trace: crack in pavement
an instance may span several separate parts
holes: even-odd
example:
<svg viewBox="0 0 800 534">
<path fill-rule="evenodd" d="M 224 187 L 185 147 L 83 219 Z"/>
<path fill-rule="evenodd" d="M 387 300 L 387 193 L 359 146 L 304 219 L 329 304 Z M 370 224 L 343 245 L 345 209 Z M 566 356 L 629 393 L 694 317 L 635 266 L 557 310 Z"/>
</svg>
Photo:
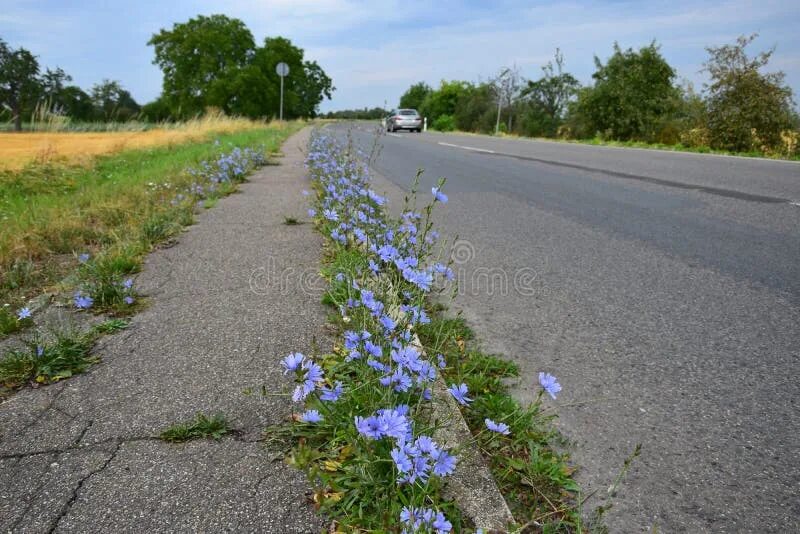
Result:
<svg viewBox="0 0 800 534">
<path fill-rule="evenodd" d="M 84 484 L 93 476 L 100 473 L 106 469 L 115 458 L 124 443 L 123 441 L 118 441 L 114 449 L 111 453 L 108 458 L 99 469 L 95 469 L 79 480 L 77 485 L 73 490 L 70 498 L 64 505 L 58 517 L 55 518 L 48 530 L 48 534 L 52 534 L 57 528 L 63 518 L 67 515 L 77 499 Z"/>
</svg>

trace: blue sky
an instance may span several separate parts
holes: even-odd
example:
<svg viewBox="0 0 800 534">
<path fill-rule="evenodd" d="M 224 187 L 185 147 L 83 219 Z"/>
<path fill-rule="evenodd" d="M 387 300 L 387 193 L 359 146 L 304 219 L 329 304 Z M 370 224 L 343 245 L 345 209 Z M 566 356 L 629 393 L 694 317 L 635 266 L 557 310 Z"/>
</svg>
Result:
<svg viewBox="0 0 800 534">
<path fill-rule="evenodd" d="M 317 60 L 338 87 L 332 100 L 322 104 L 322 110 L 393 105 L 408 86 L 421 80 L 436 86 L 441 78 L 476 81 L 492 77 L 501 67 L 516 65 L 526 78 L 536 78 L 557 47 L 564 52 L 567 69 L 585 84 L 591 81 L 594 54 L 604 60 L 611 52 L 614 40 L 624 48 L 644 46 L 654 39 L 662 45 L 662 53 L 682 77 L 701 88 L 705 76 L 699 72 L 706 57 L 704 46 L 732 42 L 738 34 L 759 32 L 753 51 L 776 46 L 771 68 L 783 70 L 797 96 L 800 91 L 800 4 L 797 0 L 661 1 L 596 1 L 540 2 L 501 0 L 490 2 L 444 0 L 433 2 L 378 0 L 367 2 L 348 0 L 231 0 L 224 2 L 177 0 L 102 1 L 98 0 L 0 0 L 0 36 L 14 47 L 24 46 L 39 56 L 42 66 L 62 67 L 85 89 L 104 78 L 117 79 L 143 104 L 160 92 L 161 73 L 152 63 L 153 51 L 145 44 L 153 33 L 199 14 L 223 13 L 243 20 L 259 42 L 266 36 L 285 36 L 306 50 L 306 57 Z"/>
</svg>

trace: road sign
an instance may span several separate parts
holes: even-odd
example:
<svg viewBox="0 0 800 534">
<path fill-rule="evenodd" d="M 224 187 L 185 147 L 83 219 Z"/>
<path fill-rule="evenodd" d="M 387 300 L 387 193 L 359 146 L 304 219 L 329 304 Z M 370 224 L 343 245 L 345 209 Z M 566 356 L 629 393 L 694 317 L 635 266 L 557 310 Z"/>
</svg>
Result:
<svg viewBox="0 0 800 534">
<path fill-rule="evenodd" d="M 276 66 L 276 72 L 280 77 L 280 113 L 279 117 L 282 122 L 283 119 L 283 105 L 284 81 L 284 77 L 288 75 L 289 71 L 289 66 L 283 62 L 279 62 Z"/>
</svg>

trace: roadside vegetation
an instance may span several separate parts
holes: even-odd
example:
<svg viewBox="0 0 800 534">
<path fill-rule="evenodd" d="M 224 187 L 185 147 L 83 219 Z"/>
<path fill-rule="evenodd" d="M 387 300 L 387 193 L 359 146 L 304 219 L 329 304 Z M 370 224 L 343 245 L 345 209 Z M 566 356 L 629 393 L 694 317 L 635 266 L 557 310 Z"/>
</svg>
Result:
<svg viewBox="0 0 800 534">
<path fill-rule="evenodd" d="M 291 353 L 283 361 L 298 409 L 289 425 L 269 429 L 272 438 L 291 438 L 290 463 L 306 471 L 314 487 L 314 504 L 334 520 L 336 531 L 475 532 L 475 528 L 442 490 L 459 466 L 459 454 L 477 447 L 484 455 L 513 510 L 516 524 L 511 530 L 530 532 L 573 532 L 581 529 L 577 505 L 578 491 L 565 455 L 557 450 L 560 441 L 541 397 L 530 406 L 521 406 L 508 395 L 503 380 L 518 373 L 514 364 L 481 352 L 462 319 L 447 318 L 438 300 L 453 289 L 454 279 L 451 268 L 436 259 L 444 250 L 430 220 L 434 208 L 448 202 L 440 182 L 424 206 L 417 207 L 416 189 L 409 197 L 399 220 L 387 215 L 384 198 L 369 189 L 368 168 L 351 147 L 342 146 L 320 134 L 313 137 L 307 161 L 317 196 L 309 213 L 326 240 L 323 274 L 329 285 L 322 300 L 333 309 L 331 320 L 339 337 L 331 352 Z M 473 432 L 473 442 L 448 447 L 436 441 L 442 425 L 433 406 L 438 391 L 460 405 Z M 543 372 L 540 386 L 554 397 L 561 390 L 555 378 Z"/>
<path fill-rule="evenodd" d="M 174 443 L 180 443 L 196 439 L 220 439 L 225 435 L 231 432 L 229 424 L 226 418 L 220 414 L 210 416 L 200 413 L 195 416 L 192 420 L 186 422 L 173 425 L 161 432 L 160 437 L 161 440 Z"/>
<path fill-rule="evenodd" d="M 0 37 L 0 131 L 138 132 L 170 129 L 167 123 L 188 121 L 202 115 L 212 107 L 229 116 L 245 117 L 254 120 L 270 120 L 279 116 L 280 82 L 274 66 L 279 62 L 287 63 L 291 71 L 285 85 L 283 117 L 289 119 L 314 118 L 321 100 L 332 97 L 333 82 L 316 62 L 306 58 L 303 50 L 284 37 L 267 37 L 259 47 L 251 32 L 241 20 L 221 15 L 199 16 L 155 33 L 147 43 L 154 48 L 154 63 L 163 70 L 163 95 L 141 106 L 119 80 L 104 79 L 86 91 L 72 83 L 72 77 L 60 67 L 42 69 L 35 54 L 22 47 L 15 49 Z M 36 138 L 22 142 L 38 146 Z M 2 138 L 0 145 L 6 145 L 11 138 Z M 153 136 L 135 136 L 146 140 Z"/>
<path fill-rule="evenodd" d="M 565 70 L 565 59 L 558 49 L 553 61 L 544 66 L 538 79 L 526 81 L 517 68 L 502 68 L 494 79 L 476 84 L 465 81 L 444 81 L 435 89 L 422 82 L 412 85 L 400 98 L 399 107 L 417 109 L 428 118 L 429 127 L 436 130 L 502 134 L 604 144 L 793 159 L 800 159 L 800 121 L 791 89 L 787 86 L 783 72 L 767 70 L 773 49 L 752 55 L 746 49 L 757 39 L 755 35 L 739 37 L 734 44 L 707 47 L 708 57 L 704 67 L 710 81 L 700 93 L 689 83 L 678 83 L 678 73 L 664 58 L 655 42 L 636 50 L 622 49 L 615 43 L 613 55 L 604 62 L 596 57 L 592 85 L 582 87 L 576 78 Z"/>
<path fill-rule="evenodd" d="M 126 151 L 98 157 L 90 165 L 30 164 L 19 171 L 0 171 L 0 218 L 3 222 L 0 232 L 0 337 L 33 325 L 39 310 L 55 298 L 74 308 L 123 315 L 133 313 L 140 304 L 132 276 L 140 269 L 144 256 L 155 246 L 177 235 L 185 225 L 192 224 L 197 207 L 212 206 L 217 199 L 234 191 L 252 170 L 266 163 L 268 155 L 278 150 L 283 140 L 303 125 L 294 123 L 251 124 L 243 130 L 217 134 L 205 134 L 201 139 L 176 145 Z"/>
</svg>

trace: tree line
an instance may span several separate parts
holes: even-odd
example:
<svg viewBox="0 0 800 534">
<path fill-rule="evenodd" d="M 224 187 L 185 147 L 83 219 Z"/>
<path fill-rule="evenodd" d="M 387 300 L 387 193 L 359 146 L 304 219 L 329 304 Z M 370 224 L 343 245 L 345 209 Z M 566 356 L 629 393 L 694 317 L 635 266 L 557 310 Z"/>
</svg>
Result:
<svg viewBox="0 0 800 534">
<path fill-rule="evenodd" d="M 316 117 L 320 103 L 335 90 L 331 79 L 315 61 L 305 59 L 303 50 L 284 37 L 267 37 L 259 47 L 242 20 L 221 15 L 201 16 L 155 33 L 147 44 L 155 50 L 154 62 L 163 72 L 162 94 L 152 102 L 140 106 L 118 80 L 104 80 L 87 92 L 71 83 L 72 77 L 60 68 L 42 70 L 35 55 L 25 48 L 13 49 L 0 37 L 0 120 L 13 121 L 16 130 L 21 130 L 23 121 L 37 114 L 61 116 L 80 121 L 125 121 L 135 119 L 147 121 L 179 120 L 194 117 L 213 107 L 228 114 L 253 118 L 273 118 L 279 114 L 280 96 L 280 79 L 274 68 L 280 62 L 286 63 L 291 71 L 285 79 L 284 98 L 284 118 Z"/>
<path fill-rule="evenodd" d="M 565 68 L 564 55 L 557 49 L 554 59 L 543 66 L 540 78 L 533 80 L 524 79 L 517 68 L 504 68 L 492 79 L 477 83 L 444 79 L 436 90 L 423 82 L 412 85 L 400 98 L 400 107 L 418 109 L 435 129 L 492 133 L 498 131 L 534 137 L 636 141 L 741 152 L 778 152 L 790 155 L 797 150 L 799 118 L 795 109 L 792 91 L 785 83 L 783 72 L 765 72 L 774 48 L 750 57 L 746 49 L 758 35 L 739 37 L 734 44 L 706 48 L 709 55 L 704 67 L 710 80 L 702 93 L 696 92 L 690 83 L 677 84 L 677 74 L 660 53 L 660 47 L 654 42 L 637 50 L 630 48 L 623 50 L 615 43 L 612 55 L 605 63 L 596 57 L 592 84 L 583 87 Z"/>
<path fill-rule="evenodd" d="M 13 49 L 0 37 L 0 118 L 13 121 L 15 130 L 21 130 L 23 119 L 32 116 L 38 112 L 43 115 L 50 113 L 75 119 L 81 121 L 125 121 L 134 117 L 140 112 L 141 107 L 118 81 L 106 79 L 95 85 L 87 92 L 78 86 L 70 84 L 72 77 L 59 67 L 42 69 L 36 57 L 29 51 L 24 48 Z"/>
</svg>

